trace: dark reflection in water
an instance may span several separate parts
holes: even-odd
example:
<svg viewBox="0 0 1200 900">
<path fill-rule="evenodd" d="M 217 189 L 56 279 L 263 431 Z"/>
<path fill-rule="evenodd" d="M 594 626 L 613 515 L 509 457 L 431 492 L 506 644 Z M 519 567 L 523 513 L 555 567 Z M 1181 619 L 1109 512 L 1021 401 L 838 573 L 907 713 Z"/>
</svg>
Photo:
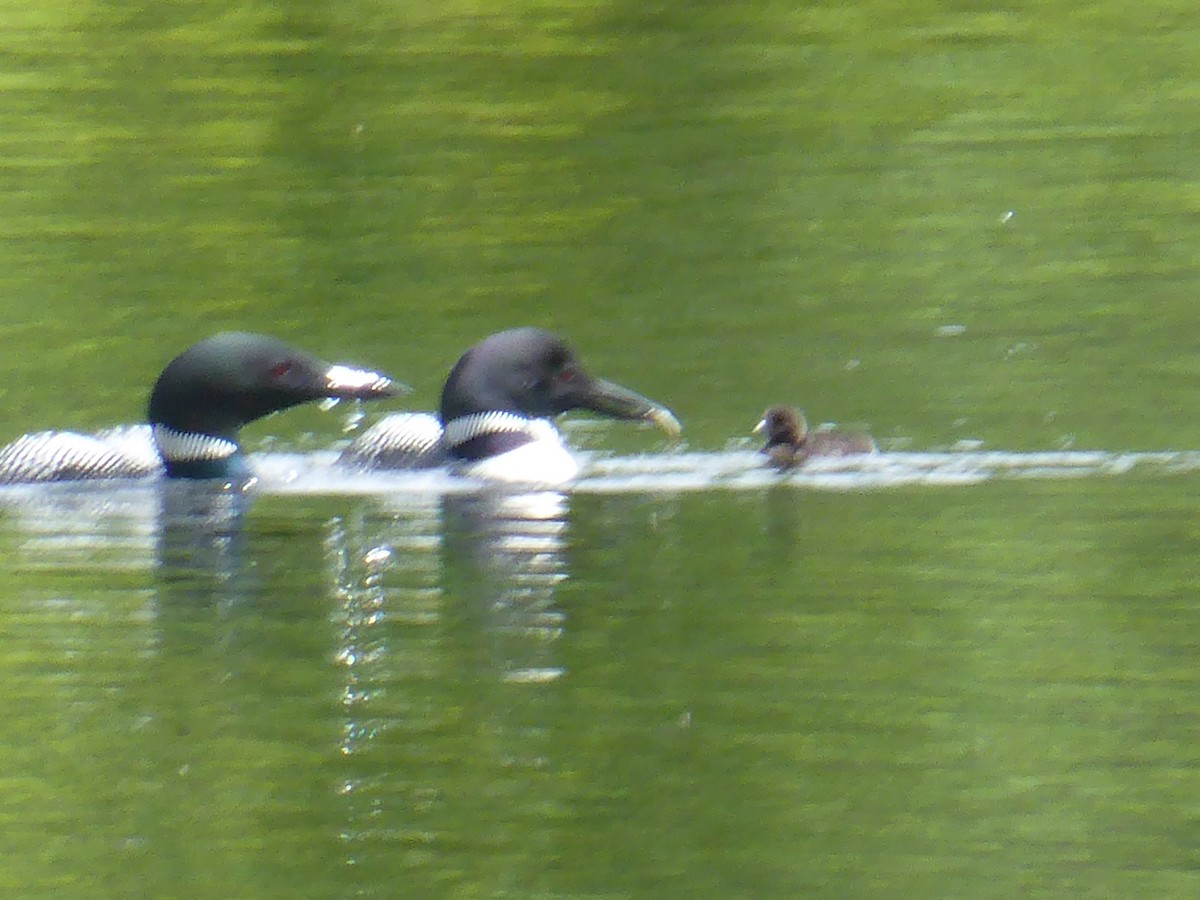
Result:
<svg viewBox="0 0 1200 900">
<path fill-rule="evenodd" d="M 777 564 L 784 564 L 796 554 L 797 538 L 803 523 L 806 507 L 803 497 L 798 497 L 795 492 L 778 486 L 767 491 L 765 495 L 763 512 L 766 538 L 763 549 L 769 560 Z"/>
<path fill-rule="evenodd" d="M 160 488 L 155 570 L 163 604 L 233 605 L 252 591 L 246 582 L 244 522 L 253 496 L 241 486 L 199 482 L 177 482 L 164 483 Z"/>
<path fill-rule="evenodd" d="M 254 819 L 294 816 L 297 797 L 312 796 L 303 759 L 311 759 L 313 723 L 323 703 L 331 636 L 319 628 L 327 618 L 319 561 L 322 535 L 302 522 L 265 527 L 251 516 L 252 495 L 208 485 L 149 483 L 44 486 L 3 492 L 3 539 L 14 584 L 2 593 L 8 632 L 0 653 L 14 700 L 5 718 L 22 709 L 23 731 L 44 735 L 36 758 L 10 754 L 9 764 L 31 776 L 20 793 L 20 816 L 4 820 L 7 833 L 72 834 L 46 851 L 28 884 L 51 883 L 58 872 L 86 872 L 123 894 L 234 896 L 256 892 L 247 873 L 258 868 Z"/>
</svg>

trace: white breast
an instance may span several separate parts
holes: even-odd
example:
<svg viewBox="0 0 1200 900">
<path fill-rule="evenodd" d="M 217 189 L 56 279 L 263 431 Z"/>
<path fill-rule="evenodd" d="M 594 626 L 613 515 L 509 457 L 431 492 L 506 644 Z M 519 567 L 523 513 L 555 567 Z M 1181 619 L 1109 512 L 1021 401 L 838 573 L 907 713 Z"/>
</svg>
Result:
<svg viewBox="0 0 1200 900">
<path fill-rule="evenodd" d="M 537 433 L 535 440 L 504 453 L 469 464 L 461 470 L 463 474 L 474 478 L 533 485 L 558 486 L 570 481 L 578 475 L 580 468 L 578 463 L 563 443 L 556 429 L 547 420 L 537 420 L 530 423 L 530 429 Z"/>
</svg>

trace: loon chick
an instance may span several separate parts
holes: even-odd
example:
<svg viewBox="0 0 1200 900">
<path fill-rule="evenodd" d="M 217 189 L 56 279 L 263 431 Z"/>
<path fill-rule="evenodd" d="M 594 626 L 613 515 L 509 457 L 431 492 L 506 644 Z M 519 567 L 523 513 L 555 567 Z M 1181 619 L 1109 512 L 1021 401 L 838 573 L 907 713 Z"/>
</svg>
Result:
<svg viewBox="0 0 1200 900">
<path fill-rule="evenodd" d="M 586 373 L 570 346 L 557 336 L 542 329 L 523 327 L 492 334 L 466 351 L 454 365 L 443 387 L 438 417 L 427 414 L 396 414 L 387 416 L 362 434 L 342 455 L 341 462 L 366 469 L 426 468 L 450 462 L 466 475 L 513 482 L 560 484 L 576 476 L 580 468 L 549 419 L 572 409 L 590 410 L 612 418 L 651 422 L 673 436 L 680 434 L 680 424 L 668 409 L 628 389 Z"/>
<path fill-rule="evenodd" d="M 51 431 L 24 435 L 0 450 L 0 484 L 109 478 L 137 478 L 163 471 L 170 478 L 232 478 L 246 471 L 237 433 L 242 426 L 277 411 L 320 398 L 361 399 L 395 396 L 404 388 L 378 372 L 325 363 L 272 337 L 231 331 L 201 340 L 171 360 L 161 372 L 149 396 L 147 425 L 112 428 L 93 435 Z"/>
<path fill-rule="evenodd" d="M 767 440 L 761 452 L 767 455 L 770 464 L 780 469 L 789 469 L 802 464 L 813 456 L 843 456 L 869 454 L 877 450 L 874 440 L 865 433 L 836 430 L 809 431 L 804 414 L 787 406 L 777 405 L 768 408 L 754 430 L 756 434 L 766 433 Z"/>
</svg>

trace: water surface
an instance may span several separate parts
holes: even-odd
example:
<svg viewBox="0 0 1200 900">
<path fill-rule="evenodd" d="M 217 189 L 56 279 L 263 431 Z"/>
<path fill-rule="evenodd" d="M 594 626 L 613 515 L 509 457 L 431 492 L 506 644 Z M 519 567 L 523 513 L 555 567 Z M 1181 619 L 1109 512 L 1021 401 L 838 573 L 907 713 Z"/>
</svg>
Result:
<svg viewBox="0 0 1200 900">
<path fill-rule="evenodd" d="M 568 334 L 592 369 L 670 405 L 686 425 L 683 448 L 628 426 L 571 424 L 568 433 L 592 468 L 568 493 L 502 498 L 441 477 L 339 478 L 327 466 L 346 420 L 303 408 L 253 425 L 244 436 L 267 468 L 247 496 L 137 485 L 4 491 L 0 499 L 0 671 L 4 675 L 0 891 L 20 897 L 1193 897 L 1198 895 L 1196 711 L 1195 384 L 1197 26 L 1192 3 L 1045 3 L 578 3 L 200 3 L 3 4 L 0 48 L 0 440 L 48 426 L 90 429 L 139 419 L 153 377 L 178 350 L 223 327 L 271 332 L 333 360 L 373 364 L 416 386 L 401 408 L 431 409 L 452 361 L 487 332 L 528 323 Z M 874 432 L 886 453 L 779 477 L 759 468 L 745 432 L 776 401 Z"/>
</svg>

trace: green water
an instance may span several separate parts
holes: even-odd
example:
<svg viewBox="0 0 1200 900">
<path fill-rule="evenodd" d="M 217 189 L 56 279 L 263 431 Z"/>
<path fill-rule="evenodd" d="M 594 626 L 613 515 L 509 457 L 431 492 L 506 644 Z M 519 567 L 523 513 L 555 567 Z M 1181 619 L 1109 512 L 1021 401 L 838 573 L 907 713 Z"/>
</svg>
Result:
<svg viewBox="0 0 1200 900">
<path fill-rule="evenodd" d="M 0 591 L 0 893 L 24 897 L 1195 897 L 1200 891 L 1196 474 L 1123 476 L 827 493 L 795 489 L 570 496 L 547 518 L 484 514 L 465 498 L 257 496 L 235 523 L 216 515 L 164 532 L 154 492 L 0 497 Z M 868 426 L 886 447 L 925 450 L 973 440 L 995 450 L 1198 448 L 1196 322 L 1200 26 L 1189 3 L 589 3 L 0 3 L 0 440 L 42 427 L 93 428 L 139 418 L 153 376 L 182 347 L 222 327 L 272 332 L 331 359 L 374 364 L 415 386 L 404 406 L 433 408 L 443 376 L 463 348 L 497 328 L 534 323 L 568 334 L 591 369 L 672 406 L 693 450 L 720 450 L 743 438 L 768 402 L 800 403 L 813 418 Z M 339 439 L 341 419 L 303 408 L 251 426 L 249 446 L 324 447 Z M 597 453 L 658 450 L 647 432 L 613 425 L 586 436 Z"/>
<path fill-rule="evenodd" d="M 1200 617 L 1193 593 L 1197 539 L 1182 481 L 1131 478 L 841 494 L 778 491 L 573 497 L 551 517 L 496 519 L 471 498 L 399 503 L 369 498 L 259 498 L 234 543 L 226 530 L 197 528 L 149 560 L 132 521 L 109 509 L 106 551 L 82 561 L 54 528 L 6 528 L 4 589 L 5 893 L 24 896 L 831 896 L 1192 896 L 1197 886 L 1196 656 Z"/>
</svg>

